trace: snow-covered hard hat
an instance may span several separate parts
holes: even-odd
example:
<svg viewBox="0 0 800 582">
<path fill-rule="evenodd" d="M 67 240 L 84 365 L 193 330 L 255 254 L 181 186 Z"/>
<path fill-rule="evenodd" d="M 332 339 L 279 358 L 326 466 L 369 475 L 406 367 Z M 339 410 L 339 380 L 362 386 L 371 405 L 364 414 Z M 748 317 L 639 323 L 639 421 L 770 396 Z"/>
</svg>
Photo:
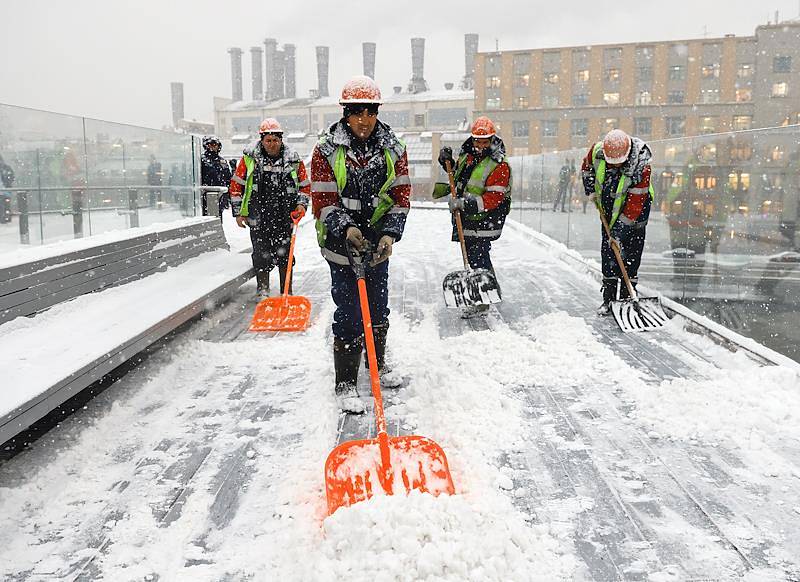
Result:
<svg viewBox="0 0 800 582">
<path fill-rule="evenodd" d="M 204 149 L 208 149 L 211 145 L 216 144 L 221 148 L 222 145 L 220 140 L 214 135 L 211 135 L 202 137 L 202 145 Z"/>
<path fill-rule="evenodd" d="M 623 164 L 627 159 L 631 149 L 631 139 L 624 131 L 617 129 L 613 129 L 607 133 L 603 141 L 602 148 L 606 162 L 610 164 Z"/>
<path fill-rule="evenodd" d="M 367 76 L 360 75 L 352 77 L 343 87 L 339 103 L 345 106 L 352 104 L 371 104 L 378 105 L 382 104 L 382 98 L 380 90 L 374 80 Z"/>
<path fill-rule="evenodd" d="M 282 128 L 279 122 L 274 118 L 265 118 L 261 123 L 259 127 L 259 132 L 262 136 L 265 134 L 270 134 L 274 133 L 278 134 L 282 134 L 283 132 Z"/>
<path fill-rule="evenodd" d="M 490 138 L 496 134 L 495 127 L 492 121 L 487 116 L 481 116 L 476 119 L 471 128 L 471 137 L 480 139 L 483 138 Z"/>
</svg>

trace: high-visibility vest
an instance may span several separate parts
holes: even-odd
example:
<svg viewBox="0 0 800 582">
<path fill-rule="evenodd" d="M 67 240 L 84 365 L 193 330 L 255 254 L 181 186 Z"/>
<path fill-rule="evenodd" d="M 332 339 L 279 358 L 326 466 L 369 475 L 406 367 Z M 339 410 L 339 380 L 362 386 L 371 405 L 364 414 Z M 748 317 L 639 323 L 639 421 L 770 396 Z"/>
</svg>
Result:
<svg viewBox="0 0 800 582">
<path fill-rule="evenodd" d="M 595 171 L 595 183 L 594 188 L 597 195 L 595 201 L 596 204 L 603 212 L 601 200 L 603 185 L 605 178 L 607 164 L 605 159 L 598 158 L 599 151 L 602 151 L 602 142 L 597 142 L 593 149 L 592 156 L 592 160 Z M 612 216 L 609 222 L 609 229 L 613 226 L 621 213 L 624 204 L 627 197 L 627 193 L 632 181 L 631 177 L 624 174 L 622 174 L 619 180 L 614 196 L 614 201 L 612 211 Z M 654 191 L 651 180 L 649 191 L 651 202 L 654 200 Z"/>
<path fill-rule="evenodd" d="M 245 217 L 249 215 L 249 203 L 253 188 L 254 174 L 256 162 L 253 156 L 246 154 L 243 157 L 247 171 L 245 185 L 245 191 L 243 197 L 241 208 L 239 214 Z M 299 181 L 298 177 L 299 161 L 289 163 L 290 170 L 290 174 L 292 178 L 292 183 L 287 186 L 287 195 L 296 194 L 299 190 Z"/>
</svg>

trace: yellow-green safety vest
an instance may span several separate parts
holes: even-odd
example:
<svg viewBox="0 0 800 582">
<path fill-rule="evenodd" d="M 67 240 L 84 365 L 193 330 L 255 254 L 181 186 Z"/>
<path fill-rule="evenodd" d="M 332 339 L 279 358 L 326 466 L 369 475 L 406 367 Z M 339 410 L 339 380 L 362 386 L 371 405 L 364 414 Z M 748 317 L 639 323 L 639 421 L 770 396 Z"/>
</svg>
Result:
<svg viewBox="0 0 800 582">
<path fill-rule="evenodd" d="M 596 194 L 595 203 L 601 211 L 603 211 L 601 200 L 602 192 L 606 171 L 606 159 L 598 159 L 598 155 L 602 148 L 602 142 L 597 142 L 593 148 L 592 159 L 595 172 L 595 182 L 594 189 Z M 609 229 L 613 226 L 621 213 L 623 207 L 627 196 L 627 191 L 631 184 L 632 177 L 622 174 L 619 180 L 615 194 L 611 220 L 609 223 Z M 649 187 L 649 191 L 651 202 L 654 200 L 654 191 L 652 181 Z"/>
<path fill-rule="evenodd" d="M 247 171 L 245 186 L 245 190 L 239 215 L 247 217 L 249 213 L 249 201 L 252 193 L 255 165 L 255 159 L 251 156 L 244 154 L 244 160 Z M 299 181 L 297 173 L 297 169 L 299 168 L 299 162 L 295 163 L 291 163 L 291 174 L 294 184 L 294 192 L 299 191 Z"/>
</svg>

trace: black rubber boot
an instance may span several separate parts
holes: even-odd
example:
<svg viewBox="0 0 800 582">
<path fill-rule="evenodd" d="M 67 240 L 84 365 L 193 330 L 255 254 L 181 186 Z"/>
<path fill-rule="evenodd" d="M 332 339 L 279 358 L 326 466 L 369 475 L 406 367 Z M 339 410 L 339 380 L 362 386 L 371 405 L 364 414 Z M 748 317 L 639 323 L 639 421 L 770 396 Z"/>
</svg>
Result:
<svg viewBox="0 0 800 582">
<path fill-rule="evenodd" d="M 361 338 L 347 341 L 335 337 L 333 350 L 335 377 L 335 389 L 337 400 L 341 409 L 346 412 L 360 413 L 364 412 L 364 407 L 358 396 L 357 387 L 357 379 L 363 345 Z"/>
<path fill-rule="evenodd" d="M 618 295 L 619 279 L 612 277 L 604 277 L 601 290 L 603 294 L 603 303 L 597 310 L 597 314 L 603 316 L 608 315 L 611 311 L 611 302 L 618 299 Z"/>
<path fill-rule="evenodd" d="M 257 270 L 256 273 L 257 290 L 257 294 L 265 297 L 269 295 L 270 288 L 269 281 L 269 271 L 261 270 Z"/>
<path fill-rule="evenodd" d="M 401 376 L 393 371 L 391 367 L 386 364 L 386 346 L 389 324 L 387 320 L 387 322 L 373 326 L 373 335 L 376 352 L 376 359 L 380 376 L 381 387 L 390 389 L 397 388 L 401 385 L 403 380 Z"/>
</svg>

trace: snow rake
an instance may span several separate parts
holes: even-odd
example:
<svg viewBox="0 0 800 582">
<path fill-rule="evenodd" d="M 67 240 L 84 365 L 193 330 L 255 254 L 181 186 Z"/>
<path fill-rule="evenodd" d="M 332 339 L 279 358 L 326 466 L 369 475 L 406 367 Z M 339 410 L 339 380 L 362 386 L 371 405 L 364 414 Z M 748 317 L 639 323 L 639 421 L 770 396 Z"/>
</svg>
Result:
<svg viewBox="0 0 800 582">
<path fill-rule="evenodd" d="M 599 201 L 594 200 L 596 205 L 605 231 L 619 267 L 629 294 L 630 299 L 611 301 L 611 310 L 615 320 L 623 332 L 638 331 L 648 331 L 658 329 L 664 326 L 669 319 L 665 313 L 659 297 L 639 297 L 628 276 L 626 267 L 622 258 L 618 242 L 612 237 L 605 214 Z"/>
<path fill-rule="evenodd" d="M 464 269 L 449 273 L 443 281 L 443 291 L 446 308 L 457 308 L 478 305 L 485 305 L 502 302 L 500 289 L 494 273 L 489 270 L 480 268 L 472 269 L 469 264 L 464 237 L 461 213 L 458 209 L 454 213 L 457 231 L 463 259 Z M 457 198 L 453 172 L 449 160 L 446 164 L 452 199 Z"/>
<path fill-rule="evenodd" d="M 305 213 L 293 211 L 291 215 L 293 226 L 289 252 L 287 270 L 282 297 L 269 297 L 264 299 L 257 304 L 249 329 L 254 332 L 275 331 L 301 331 L 306 329 L 310 320 L 311 306 L 309 299 L 303 296 L 289 296 L 291 281 L 294 249 L 298 224 Z"/>
<path fill-rule="evenodd" d="M 388 436 L 383 406 L 379 375 L 365 280 L 365 268 L 363 262 L 354 258 L 351 246 L 347 243 L 349 259 L 356 275 L 366 344 L 377 434 L 377 438 L 348 441 L 336 447 L 328 456 L 325 466 L 325 478 L 328 513 L 333 514 L 338 508 L 369 499 L 374 495 L 403 493 L 407 494 L 414 490 L 429 493 L 435 496 L 443 493 L 453 495 L 455 491 L 445 453 L 438 444 L 428 438 L 420 436 Z"/>
</svg>

